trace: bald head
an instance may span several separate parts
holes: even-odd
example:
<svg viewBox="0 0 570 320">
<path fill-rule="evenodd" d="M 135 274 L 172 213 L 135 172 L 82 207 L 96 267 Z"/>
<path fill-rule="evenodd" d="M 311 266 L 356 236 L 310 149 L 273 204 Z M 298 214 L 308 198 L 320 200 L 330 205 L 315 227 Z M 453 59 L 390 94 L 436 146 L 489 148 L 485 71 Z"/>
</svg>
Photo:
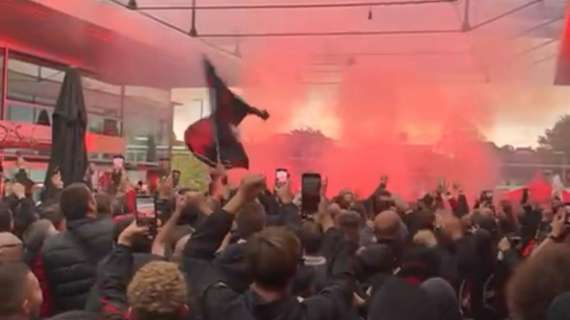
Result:
<svg viewBox="0 0 570 320">
<path fill-rule="evenodd" d="M 392 240 L 396 239 L 401 238 L 403 233 L 402 226 L 402 222 L 398 214 L 394 211 L 388 210 L 389 211 L 384 211 L 377 215 L 374 221 L 374 229 L 378 240 Z"/>
<path fill-rule="evenodd" d="M 464 225 L 468 223 L 467 218 L 463 221 L 456 217 L 450 215 L 448 216 L 442 216 L 437 220 L 439 220 L 439 224 L 443 232 L 452 239 L 457 240 L 463 236 Z"/>
<path fill-rule="evenodd" d="M 8 232 L 0 232 L 0 262 L 13 262 L 22 260 L 23 252 L 23 245 L 20 239 L 13 234 Z"/>
</svg>

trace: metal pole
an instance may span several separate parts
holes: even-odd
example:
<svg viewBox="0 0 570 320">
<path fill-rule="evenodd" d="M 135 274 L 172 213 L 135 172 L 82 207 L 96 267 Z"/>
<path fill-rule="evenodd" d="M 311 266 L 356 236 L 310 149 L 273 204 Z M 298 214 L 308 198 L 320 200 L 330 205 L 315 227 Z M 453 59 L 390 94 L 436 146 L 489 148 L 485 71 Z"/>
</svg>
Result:
<svg viewBox="0 0 570 320">
<path fill-rule="evenodd" d="M 123 85 L 121 85 L 120 96 L 120 121 L 121 125 L 120 130 L 120 136 L 123 137 L 124 137 L 124 128 L 125 126 L 124 121 L 124 117 L 125 97 L 125 86 Z"/>
<path fill-rule="evenodd" d="M 3 58 L 1 66 L 1 71 L 0 76 L 2 80 L 1 82 L 0 95 L 0 120 L 6 120 L 7 103 L 8 87 L 7 81 L 8 83 L 8 68 L 9 48 L 3 48 Z"/>
<path fill-rule="evenodd" d="M 170 109 L 169 116 L 170 120 L 168 123 L 168 130 L 168 157 L 170 160 L 172 166 L 173 152 L 173 147 L 174 141 L 176 137 L 173 130 L 174 124 L 174 117 L 175 113 L 174 111 L 175 105 L 174 103 L 170 103 Z M 172 91 L 170 91 L 169 97 L 169 101 L 173 100 L 172 99 Z"/>
</svg>

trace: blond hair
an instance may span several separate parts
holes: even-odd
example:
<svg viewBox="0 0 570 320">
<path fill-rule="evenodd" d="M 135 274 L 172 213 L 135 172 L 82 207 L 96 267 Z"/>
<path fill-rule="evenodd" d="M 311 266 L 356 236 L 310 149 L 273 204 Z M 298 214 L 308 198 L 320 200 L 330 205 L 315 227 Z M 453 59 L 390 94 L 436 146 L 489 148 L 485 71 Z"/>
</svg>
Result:
<svg viewBox="0 0 570 320">
<path fill-rule="evenodd" d="M 185 279 L 177 264 L 163 261 L 153 261 L 142 267 L 134 276 L 127 290 L 127 296 L 129 305 L 135 313 L 137 318 L 141 320 L 148 319 L 176 319 L 184 309 L 187 302 L 188 295 L 188 291 Z"/>
</svg>

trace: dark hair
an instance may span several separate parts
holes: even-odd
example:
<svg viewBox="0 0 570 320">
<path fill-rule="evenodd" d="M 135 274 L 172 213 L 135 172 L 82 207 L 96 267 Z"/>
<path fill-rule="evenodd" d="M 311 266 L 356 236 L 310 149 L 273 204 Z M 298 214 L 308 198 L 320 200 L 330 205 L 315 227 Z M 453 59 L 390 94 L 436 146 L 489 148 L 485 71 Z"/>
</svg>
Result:
<svg viewBox="0 0 570 320">
<path fill-rule="evenodd" d="M 441 259 L 438 253 L 435 249 L 424 247 L 420 245 L 413 244 L 407 246 L 402 252 L 401 257 L 399 262 L 400 266 L 400 270 L 398 276 L 405 279 L 411 279 L 418 280 L 422 282 L 430 278 L 437 276 L 441 265 Z"/>
<path fill-rule="evenodd" d="M 322 229 L 320 225 L 314 222 L 310 221 L 304 221 L 301 226 L 299 233 L 299 237 L 300 239 L 306 254 L 311 255 L 315 255 L 319 254 L 321 248 L 323 233 Z"/>
<path fill-rule="evenodd" d="M 265 224 L 265 210 L 259 203 L 255 202 L 251 202 L 244 206 L 238 213 L 236 217 L 237 235 L 243 239 L 247 239 L 255 233 L 260 231 L 264 228 Z"/>
<path fill-rule="evenodd" d="M 152 245 L 152 240 L 144 236 L 135 236 L 133 240 L 132 247 L 132 252 L 142 253 L 146 253 L 150 252 Z M 120 235 L 134 220 L 134 216 L 131 215 L 126 218 L 120 220 L 114 224 L 113 231 L 113 238 L 114 242 L 117 242 Z"/>
<path fill-rule="evenodd" d="M 508 298 L 510 311 L 517 319 L 526 320 L 539 320 L 546 319 L 546 311 L 551 302 L 560 294 L 570 290 L 570 275 L 568 271 L 570 268 L 570 249 L 567 244 L 560 244 L 547 248 L 528 259 L 517 268 L 508 285 Z"/>
<path fill-rule="evenodd" d="M 12 211 L 8 205 L 4 203 L 0 203 L 0 232 L 9 232 L 13 231 L 11 230 L 13 225 L 13 215 Z"/>
<path fill-rule="evenodd" d="M 60 204 L 54 204 L 44 208 L 41 212 L 41 217 L 51 221 L 54 226 L 57 229 L 61 224 L 64 219 L 65 218 L 59 205 Z"/>
<path fill-rule="evenodd" d="M 282 290 L 286 288 L 295 275 L 298 267 L 301 255 L 301 247 L 299 239 L 291 232 L 282 227 L 269 227 L 254 235 L 248 240 L 246 252 L 246 262 L 250 273 L 255 283 L 264 288 L 272 290 Z"/>
<path fill-rule="evenodd" d="M 11 316 L 19 313 L 24 299 L 26 295 L 26 279 L 30 270 L 26 264 L 19 262 L 7 262 L 3 263 L 0 263 L 0 302 L 0 317 Z"/>
<path fill-rule="evenodd" d="M 91 200 L 91 193 L 87 186 L 82 183 L 74 183 L 63 189 L 60 200 L 60 207 L 63 214 L 68 221 L 80 219 L 85 218 L 87 214 L 89 203 Z"/>
<path fill-rule="evenodd" d="M 408 216 L 408 223 L 410 230 L 411 234 L 415 234 L 417 231 L 424 230 L 434 230 L 435 226 L 436 218 L 434 211 L 422 209 L 424 210 L 419 210 L 414 212 Z"/>
<path fill-rule="evenodd" d="M 396 264 L 396 258 L 393 253 L 391 247 L 383 244 L 373 244 L 373 245 L 366 247 L 358 252 L 354 260 L 356 274 L 362 279 L 365 279 L 379 273 L 391 274 Z"/>
<path fill-rule="evenodd" d="M 95 198 L 97 206 L 97 212 L 98 216 L 110 216 L 112 215 L 111 206 L 112 201 L 112 197 L 105 193 L 95 193 Z"/>
<path fill-rule="evenodd" d="M 192 203 L 187 203 L 181 210 L 181 216 L 178 224 L 188 225 L 194 228 L 204 220 L 206 216 L 200 209 L 198 206 Z"/>
</svg>

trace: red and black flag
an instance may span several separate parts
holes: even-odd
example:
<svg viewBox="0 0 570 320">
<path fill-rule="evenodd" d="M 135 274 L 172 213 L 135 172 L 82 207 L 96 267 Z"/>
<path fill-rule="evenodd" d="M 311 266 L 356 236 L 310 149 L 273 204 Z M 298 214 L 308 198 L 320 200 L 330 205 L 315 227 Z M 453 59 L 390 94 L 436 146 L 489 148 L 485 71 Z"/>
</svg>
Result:
<svg viewBox="0 0 570 320">
<path fill-rule="evenodd" d="M 203 162 L 210 166 L 214 167 L 217 163 L 221 163 L 227 168 L 249 168 L 249 160 L 246 152 L 238 136 L 238 126 L 248 114 L 254 114 L 266 120 L 270 115 L 265 111 L 261 111 L 249 105 L 233 93 L 216 73 L 214 68 L 208 60 L 204 61 L 207 82 L 210 92 L 212 111 L 210 117 L 202 119 L 189 126 L 185 133 L 185 141 L 190 151 Z"/>
<path fill-rule="evenodd" d="M 555 84 L 560 85 L 570 85 L 570 7 L 568 7 L 566 14 L 565 24 L 563 32 L 561 39 L 560 52 L 557 67 L 555 80 Z"/>
</svg>

